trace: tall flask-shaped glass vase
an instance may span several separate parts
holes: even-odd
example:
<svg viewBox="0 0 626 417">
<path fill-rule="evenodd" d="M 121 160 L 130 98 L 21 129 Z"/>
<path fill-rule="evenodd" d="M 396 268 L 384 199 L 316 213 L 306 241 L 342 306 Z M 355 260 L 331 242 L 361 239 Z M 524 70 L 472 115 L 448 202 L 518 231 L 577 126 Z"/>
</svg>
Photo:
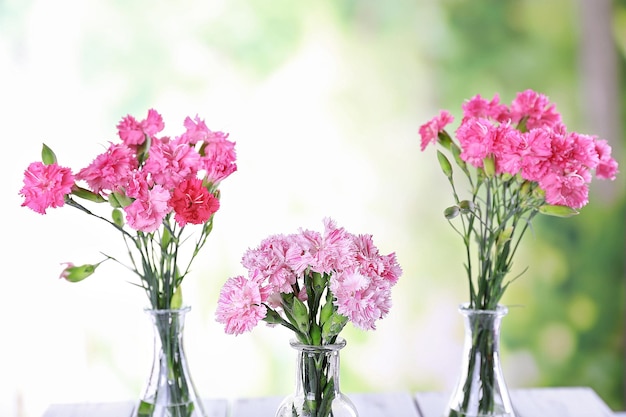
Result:
<svg viewBox="0 0 626 417">
<path fill-rule="evenodd" d="M 148 309 L 144 310 L 150 317 L 154 333 L 154 348 L 152 369 L 142 395 L 133 412 L 132 417 L 207 417 L 200 398 L 197 393 L 189 371 L 183 344 L 183 334 L 185 317 L 191 307 L 186 307 L 178 310 L 162 310 Z"/>
<path fill-rule="evenodd" d="M 502 318 L 509 312 L 505 306 L 498 306 L 496 310 L 477 310 L 468 308 L 466 303 L 458 308 L 464 319 L 465 331 L 463 353 L 461 370 L 456 387 L 444 412 L 444 417 L 515 417 L 509 394 L 502 371 L 500 359 L 500 328 Z"/>
<path fill-rule="evenodd" d="M 358 417 L 357 411 L 350 399 L 341 392 L 339 382 L 340 368 L 339 351 L 346 345 L 346 341 L 338 337 L 336 343 L 319 346 L 302 344 L 294 340 L 289 343 L 297 351 L 296 384 L 295 393 L 284 399 L 280 405 L 275 415 L 277 417 Z"/>
</svg>

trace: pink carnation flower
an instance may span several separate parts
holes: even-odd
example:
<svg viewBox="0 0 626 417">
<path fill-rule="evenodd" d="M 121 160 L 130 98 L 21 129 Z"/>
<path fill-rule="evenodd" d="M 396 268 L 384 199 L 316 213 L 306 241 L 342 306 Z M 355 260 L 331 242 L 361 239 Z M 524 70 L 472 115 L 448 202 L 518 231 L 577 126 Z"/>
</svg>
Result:
<svg viewBox="0 0 626 417">
<path fill-rule="evenodd" d="M 421 148 L 422 152 L 430 143 L 437 141 L 439 132 L 443 131 L 447 125 L 453 122 L 453 117 L 447 110 L 442 110 L 440 114 L 421 126 L 420 125 L 419 132 L 421 139 Z"/>
<path fill-rule="evenodd" d="M 503 131 L 500 127 L 497 141 L 496 164 L 498 173 L 504 172 L 513 175 L 520 173 L 524 179 L 535 181 L 543 176 L 548 170 L 550 166 L 550 157 L 552 156 L 551 141 L 551 132 L 547 129 L 534 129 L 529 132 L 523 133 L 511 127 L 507 124 Z"/>
<path fill-rule="evenodd" d="M 510 118 L 509 112 L 507 106 L 499 103 L 499 96 L 496 94 L 492 100 L 488 101 L 479 95 L 477 95 L 462 104 L 464 119 L 475 118 L 485 118 L 503 122 Z"/>
<path fill-rule="evenodd" d="M 460 156 L 465 161 L 476 167 L 483 167 L 483 160 L 493 152 L 494 139 L 496 132 L 496 128 L 488 119 L 482 118 L 472 118 L 462 122 L 456 132 L 457 137 L 462 151 Z"/>
<path fill-rule="evenodd" d="M 124 209 L 126 213 L 126 220 L 131 228 L 148 233 L 153 232 L 159 228 L 164 218 L 170 210 L 168 203 L 171 193 L 160 185 L 155 185 L 154 187 L 138 198 L 131 204 Z"/>
<path fill-rule="evenodd" d="M 155 141 L 150 149 L 150 154 L 143 167 L 143 171 L 150 173 L 155 183 L 163 185 L 165 188 L 170 190 L 174 188 L 182 181 L 191 177 L 195 177 L 200 167 L 201 161 L 200 156 L 196 150 L 192 147 L 179 141 Z"/>
<path fill-rule="evenodd" d="M 182 181 L 174 190 L 169 204 L 175 212 L 175 219 L 180 227 L 184 227 L 187 223 L 196 224 L 201 224 L 207 222 L 220 206 L 219 200 L 204 187 L 201 179 L 195 178 Z"/>
<path fill-rule="evenodd" d="M 576 209 L 583 208 L 588 202 L 588 186 L 585 177 L 589 173 L 573 173 L 565 175 L 560 175 L 555 173 L 551 173 L 545 176 L 540 180 L 539 185 L 545 192 L 545 196 L 547 203 L 554 205 L 561 205 Z"/>
<path fill-rule="evenodd" d="M 41 214 L 45 214 L 47 208 L 63 207 L 66 195 L 71 193 L 72 188 L 74 185 L 74 176 L 69 168 L 62 167 L 55 163 L 46 165 L 41 162 L 32 162 L 25 171 L 23 181 L 24 185 L 19 194 L 24 197 L 24 202 L 21 204 Z"/>
<path fill-rule="evenodd" d="M 270 290 L 278 292 L 289 293 L 293 292 L 292 284 L 295 284 L 297 277 L 295 272 L 289 263 L 289 259 L 293 258 L 295 253 L 301 253 L 301 250 L 297 243 L 292 236 L 278 235 L 273 235 L 263 240 L 257 248 L 247 250 L 243 257 L 242 263 L 249 271 L 258 271 L 263 278 L 268 280 Z"/>
<path fill-rule="evenodd" d="M 618 165 L 615 159 L 611 158 L 611 153 L 612 149 L 606 140 L 595 140 L 595 148 L 598 155 L 599 160 L 598 165 L 596 168 L 596 176 L 601 179 L 607 179 L 614 180 L 618 172 Z"/>
<path fill-rule="evenodd" d="M 545 127 L 553 127 L 561 122 L 561 115 L 556 110 L 556 106 L 549 101 L 548 97 L 529 89 L 517 94 L 510 107 L 511 117 L 513 123 L 517 123 L 526 117 L 526 126 L 529 130 L 534 128 Z"/>
<path fill-rule="evenodd" d="M 248 280 L 242 276 L 238 276 L 227 280 L 220 292 L 216 314 L 216 320 L 220 323 L 224 324 L 226 333 L 237 335 L 249 331 L 259 323 L 266 315 L 267 309 L 263 302 L 265 301 L 258 284 L 252 280 Z"/>
<path fill-rule="evenodd" d="M 331 278 L 330 287 L 336 298 L 337 312 L 347 317 L 355 326 L 364 330 L 374 330 L 376 321 L 385 317 L 389 311 L 391 306 L 390 297 L 390 286 L 385 285 L 381 287 L 376 285 L 378 281 L 367 277 L 357 271 L 347 271 L 342 273 L 336 274 Z"/>
<path fill-rule="evenodd" d="M 153 137 L 164 128 L 164 123 L 160 114 L 155 109 L 150 109 L 148 112 L 147 118 L 139 122 L 133 116 L 128 115 L 119 122 L 117 126 L 119 136 L 127 146 L 135 146 L 143 144 L 145 141 L 146 136 Z"/>
<path fill-rule="evenodd" d="M 93 162 L 88 166 L 80 170 L 76 176 L 77 180 L 85 180 L 93 192 L 98 193 L 104 190 L 111 191 L 116 191 L 120 188 L 126 186 L 128 181 L 129 173 L 138 168 L 138 164 L 135 154 L 130 148 L 123 144 L 112 144 L 112 142 L 106 152 L 97 156 Z"/>
</svg>

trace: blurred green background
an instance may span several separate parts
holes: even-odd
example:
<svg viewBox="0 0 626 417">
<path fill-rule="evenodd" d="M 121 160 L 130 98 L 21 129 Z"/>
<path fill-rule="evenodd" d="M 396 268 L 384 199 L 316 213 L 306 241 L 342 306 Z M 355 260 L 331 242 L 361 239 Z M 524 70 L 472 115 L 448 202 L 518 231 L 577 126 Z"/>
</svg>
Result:
<svg viewBox="0 0 626 417">
<path fill-rule="evenodd" d="M 213 319 L 219 288 L 228 277 L 244 273 L 239 261 L 243 252 L 269 234 L 294 232 L 300 227 L 320 229 L 322 217 L 330 216 L 353 233 L 371 233 L 382 253 L 396 252 L 405 273 L 395 288 L 392 312 L 372 333 L 346 328 L 347 347 L 342 354 L 342 391 L 451 390 L 459 366 L 463 327 L 456 308 L 466 295 L 461 245 L 441 214 L 452 198 L 432 152 L 420 152 L 417 129 L 444 107 L 458 117 L 462 101 L 477 94 L 509 103 L 517 92 L 530 88 L 550 96 L 570 129 L 607 138 L 623 170 L 626 99 L 626 1 L 522 0 L 349 0 L 331 1 L 243 0 L 201 1 L 0 0 L 0 126 L 6 149 L 1 155 L 4 235 L 3 333 L 0 347 L 0 415 L 38 417 L 50 403 L 135 399 L 147 376 L 151 345 L 143 295 L 127 283 L 127 272 L 114 265 L 104 265 L 93 278 L 74 286 L 57 279 L 61 262 L 96 262 L 100 254 L 124 250 L 117 234 L 66 208 L 40 216 L 21 207 L 18 195 L 25 166 L 38 158 L 42 141 L 54 149 L 61 163 L 77 169 L 86 166 L 108 140 L 115 140 L 115 125 L 127 113 L 142 119 L 151 106 L 162 112 L 168 133 L 179 134 L 184 116 L 202 116 L 212 130 L 226 131 L 237 144 L 239 171 L 224 183 L 222 201 L 213 232 L 193 273 L 185 282 L 185 298 L 192 307 L 185 340 L 193 374 L 201 394 L 211 397 L 286 395 L 292 391 L 295 354 L 288 346 L 289 333 L 262 326 L 240 337 L 226 336 Z M 506 379 L 511 387 L 590 386 L 614 409 L 624 409 L 624 303 L 626 204 L 623 174 L 614 182 L 593 182 L 589 206 L 572 219 L 538 218 L 517 257 L 516 268 L 529 270 L 511 286 L 502 302 L 512 307 L 503 325 L 503 359 Z"/>
</svg>

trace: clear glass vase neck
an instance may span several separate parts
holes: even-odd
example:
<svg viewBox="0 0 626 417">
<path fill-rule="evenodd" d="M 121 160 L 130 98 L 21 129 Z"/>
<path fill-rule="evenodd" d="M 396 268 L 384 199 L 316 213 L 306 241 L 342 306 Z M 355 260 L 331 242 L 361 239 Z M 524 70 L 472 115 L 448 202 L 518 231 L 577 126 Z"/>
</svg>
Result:
<svg viewBox="0 0 626 417">
<path fill-rule="evenodd" d="M 318 346 L 303 344 L 296 340 L 290 340 L 291 347 L 297 351 L 295 393 L 285 398 L 280 405 L 275 415 L 277 417 L 359 417 L 356 408 L 349 398 L 341 392 L 339 380 L 340 372 L 340 350 L 346 346 L 346 341 L 338 337 L 335 343 Z"/>
<path fill-rule="evenodd" d="M 202 402 L 197 393 L 189 370 L 183 342 L 184 326 L 186 314 L 190 311 L 190 306 L 179 309 L 164 310 L 144 308 L 151 320 L 153 331 L 153 359 L 151 373 L 138 403 L 133 412 L 132 417 L 206 417 Z"/>
<path fill-rule="evenodd" d="M 508 307 L 499 305 L 493 310 L 470 309 L 468 304 L 462 304 L 458 309 L 464 320 L 464 341 L 460 372 L 457 383 L 449 402 L 445 417 L 515 417 L 508 390 L 502 370 L 500 354 L 500 337 L 502 320 L 508 313 Z"/>
</svg>

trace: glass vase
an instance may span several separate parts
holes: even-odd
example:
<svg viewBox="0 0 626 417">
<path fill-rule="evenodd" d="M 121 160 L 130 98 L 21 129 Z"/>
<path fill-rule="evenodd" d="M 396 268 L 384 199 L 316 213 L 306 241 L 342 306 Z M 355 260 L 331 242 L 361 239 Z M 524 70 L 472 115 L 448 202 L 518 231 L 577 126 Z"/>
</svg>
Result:
<svg viewBox="0 0 626 417">
<path fill-rule="evenodd" d="M 341 393 L 339 381 L 340 369 L 339 351 L 346 345 L 346 341 L 338 337 L 336 343 L 319 346 L 302 344 L 295 340 L 290 341 L 290 345 L 297 351 L 296 376 L 296 388 L 294 394 L 285 398 L 280 405 L 275 415 L 277 417 L 358 417 L 357 409 L 348 397 Z"/>
<path fill-rule="evenodd" d="M 142 395 L 133 411 L 132 417 L 206 417 L 201 400 L 198 396 L 189 371 L 183 344 L 184 318 L 191 307 L 186 307 L 181 309 L 167 310 L 145 309 L 152 322 L 154 347 L 152 369 Z"/>
<path fill-rule="evenodd" d="M 465 332 L 461 371 L 457 383 L 444 414 L 445 417 L 511 417 L 515 416 L 501 367 L 500 356 L 500 328 L 502 318 L 509 312 L 505 306 L 498 306 L 496 310 L 476 310 L 468 308 L 468 304 L 463 304 L 458 308 L 464 319 Z"/>
</svg>

